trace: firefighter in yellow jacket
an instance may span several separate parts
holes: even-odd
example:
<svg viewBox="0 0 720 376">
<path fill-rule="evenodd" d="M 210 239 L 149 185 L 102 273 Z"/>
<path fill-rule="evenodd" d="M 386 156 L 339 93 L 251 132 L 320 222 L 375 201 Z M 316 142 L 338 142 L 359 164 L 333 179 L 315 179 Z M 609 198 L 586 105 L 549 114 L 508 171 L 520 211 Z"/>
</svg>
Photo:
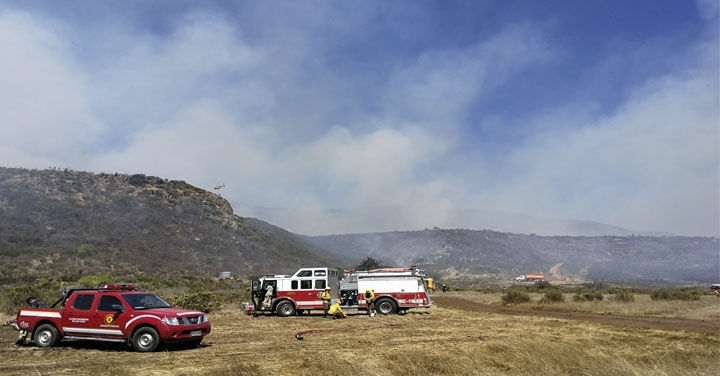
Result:
<svg viewBox="0 0 720 376">
<path fill-rule="evenodd" d="M 339 318 L 342 319 L 347 319 L 347 315 L 340 309 L 341 300 L 339 300 L 330 308 L 328 313 L 332 315 L 334 320 Z"/>
<path fill-rule="evenodd" d="M 326 318 L 327 318 L 331 303 L 331 287 L 326 287 L 324 291 L 321 294 L 321 299 L 323 304 L 324 316 Z"/>
<path fill-rule="evenodd" d="M 369 289 L 365 289 L 364 297 L 367 309 L 367 315 L 372 317 L 373 316 L 374 316 L 375 307 L 374 300 L 375 300 L 375 296 L 374 292 Z"/>
</svg>

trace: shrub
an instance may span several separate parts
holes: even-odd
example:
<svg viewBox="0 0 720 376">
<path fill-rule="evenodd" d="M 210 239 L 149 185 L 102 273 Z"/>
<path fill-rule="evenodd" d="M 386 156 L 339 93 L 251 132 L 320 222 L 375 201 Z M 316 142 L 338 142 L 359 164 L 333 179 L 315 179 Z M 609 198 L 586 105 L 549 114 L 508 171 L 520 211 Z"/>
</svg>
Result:
<svg viewBox="0 0 720 376">
<path fill-rule="evenodd" d="M 540 281 L 542 282 L 535 282 L 534 287 L 537 290 L 543 290 L 552 288 L 555 286 L 553 286 L 548 282 Z"/>
<path fill-rule="evenodd" d="M 601 291 L 595 291 L 594 295 L 594 299 L 597 301 L 603 301 L 604 297 Z"/>
<path fill-rule="evenodd" d="M 667 290 L 661 289 L 657 289 L 652 291 L 651 291 L 649 295 L 652 300 L 669 300 L 672 298 L 672 294 Z"/>
<path fill-rule="evenodd" d="M 78 285 L 83 285 L 91 287 L 97 287 L 103 284 L 111 283 L 113 282 L 112 278 L 108 275 L 92 275 L 80 278 L 77 282 Z"/>
<path fill-rule="evenodd" d="M 129 181 L 128 181 L 130 185 L 137 186 L 142 186 L 146 185 L 148 181 L 145 175 L 143 174 L 135 174 L 131 176 L 130 175 Z"/>
<path fill-rule="evenodd" d="M 51 278 L 43 278 L 36 280 L 33 284 L 14 287 L 5 289 L 0 296 L 0 310 L 5 313 L 10 314 L 16 313 L 18 308 L 27 306 L 26 299 L 31 296 L 35 297 L 43 301 L 48 306 L 52 304 L 59 296 L 60 282 Z"/>
<path fill-rule="evenodd" d="M 518 303 L 525 303 L 530 301 L 530 296 L 525 292 L 520 290 L 514 289 L 510 289 L 501 297 L 501 301 L 503 305 Z"/>
<path fill-rule="evenodd" d="M 673 297 L 678 300 L 699 300 L 701 295 L 701 294 L 698 290 L 690 289 L 677 289 L 673 291 Z"/>
<path fill-rule="evenodd" d="M 615 301 L 625 303 L 634 301 L 634 295 L 631 291 L 622 289 L 618 289 L 615 294 Z"/>
<path fill-rule="evenodd" d="M 205 291 L 206 292 L 199 292 L 177 295 L 169 299 L 174 306 L 186 309 L 202 311 L 203 312 L 208 313 L 218 308 L 220 304 L 213 293 Z"/>
<path fill-rule="evenodd" d="M 562 292 L 557 290 L 552 290 L 550 291 L 546 291 L 544 296 L 540 301 L 540 303 L 555 303 L 564 302 L 565 300 L 564 296 Z"/>
<path fill-rule="evenodd" d="M 698 290 L 690 289 L 677 289 L 671 290 L 661 289 L 657 289 L 650 292 L 650 296 L 652 300 L 699 300 L 701 294 Z"/>
<path fill-rule="evenodd" d="M 573 301 L 576 302 L 581 302 L 590 301 L 588 302 L 597 301 L 601 301 L 605 298 L 604 297 L 601 291 L 595 291 L 593 292 L 589 292 L 579 293 L 581 292 L 575 293 L 577 294 L 573 296 Z"/>
</svg>

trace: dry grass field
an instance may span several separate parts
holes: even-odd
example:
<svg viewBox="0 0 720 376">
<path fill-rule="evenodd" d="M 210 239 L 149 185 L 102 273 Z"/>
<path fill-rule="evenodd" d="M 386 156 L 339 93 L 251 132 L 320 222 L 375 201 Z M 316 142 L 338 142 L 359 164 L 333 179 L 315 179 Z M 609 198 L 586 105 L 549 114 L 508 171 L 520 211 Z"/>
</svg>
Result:
<svg viewBox="0 0 720 376">
<path fill-rule="evenodd" d="M 125 375 L 314 375 L 322 374 L 347 375 L 367 374 L 372 375 L 628 375 L 719 375 L 720 333 L 707 334 L 674 330 L 659 330 L 622 327 L 608 324 L 542 317 L 509 315 L 447 307 L 440 303 L 430 309 L 412 312 L 406 315 L 369 318 L 359 314 L 344 320 L 324 319 L 321 315 L 288 318 L 247 316 L 231 308 L 211 314 L 213 331 L 198 349 L 171 349 L 149 354 L 136 353 L 122 345 L 67 341 L 52 349 L 40 349 L 33 346 L 17 347 L 13 345 L 16 333 L 7 327 L 0 328 L 0 345 L 3 355 L 0 359 L 0 375 L 95 375 L 102 374 Z M 306 334 L 301 342 L 295 338 L 295 333 L 314 329 L 333 329 L 326 332 Z M 477 300 L 484 297 L 469 293 L 456 293 L 453 297 Z"/>
<path fill-rule="evenodd" d="M 531 302 L 519 304 L 515 306 L 530 309 L 572 312 L 599 313 L 635 316 L 666 317 L 720 321 L 720 297 L 712 295 L 702 295 L 698 301 L 688 300 L 663 300 L 653 301 L 648 294 L 635 294 L 633 302 L 627 303 L 614 301 L 612 294 L 605 294 L 602 301 L 576 302 L 572 299 L 575 294 L 567 293 L 563 294 L 566 302 L 560 303 L 549 303 L 545 304 L 539 303 L 544 294 L 530 293 Z M 475 302 L 494 305 L 500 305 L 502 293 L 483 293 L 467 291 L 465 292 L 450 292 L 444 295 L 458 297 Z"/>
</svg>

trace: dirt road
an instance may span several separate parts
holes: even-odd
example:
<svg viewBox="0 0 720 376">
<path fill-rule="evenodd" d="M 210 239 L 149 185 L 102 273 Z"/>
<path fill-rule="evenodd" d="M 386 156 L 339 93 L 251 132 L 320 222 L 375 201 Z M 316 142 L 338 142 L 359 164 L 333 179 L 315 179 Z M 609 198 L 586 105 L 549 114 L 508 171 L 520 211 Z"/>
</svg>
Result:
<svg viewBox="0 0 720 376">
<path fill-rule="evenodd" d="M 594 314 L 574 312 L 542 311 L 516 307 L 485 304 L 473 302 L 461 298 L 446 296 L 437 296 L 433 297 L 434 302 L 443 307 L 476 312 L 484 312 L 500 314 L 542 317 L 576 320 L 621 326 L 665 330 L 679 330 L 698 333 L 720 335 L 720 322 L 700 320 L 654 317 L 644 317 Z"/>
</svg>

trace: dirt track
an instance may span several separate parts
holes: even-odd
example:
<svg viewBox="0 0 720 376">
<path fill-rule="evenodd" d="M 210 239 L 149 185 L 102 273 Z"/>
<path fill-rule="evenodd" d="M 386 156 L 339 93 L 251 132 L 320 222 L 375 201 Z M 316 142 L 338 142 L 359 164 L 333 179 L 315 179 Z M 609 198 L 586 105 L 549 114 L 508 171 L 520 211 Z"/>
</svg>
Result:
<svg viewBox="0 0 720 376">
<path fill-rule="evenodd" d="M 644 317 L 613 315 L 609 314 L 605 315 L 573 312 L 543 311 L 514 307 L 484 304 L 473 302 L 460 298 L 435 295 L 433 301 L 443 307 L 454 308 L 469 311 L 513 315 L 544 317 L 584 321 L 628 327 L 633 327 L 666 330 L 678 330 L 706 334 L 720 335 L 720 322 L 700 320 L 654 317 Z"/>
</svg>

